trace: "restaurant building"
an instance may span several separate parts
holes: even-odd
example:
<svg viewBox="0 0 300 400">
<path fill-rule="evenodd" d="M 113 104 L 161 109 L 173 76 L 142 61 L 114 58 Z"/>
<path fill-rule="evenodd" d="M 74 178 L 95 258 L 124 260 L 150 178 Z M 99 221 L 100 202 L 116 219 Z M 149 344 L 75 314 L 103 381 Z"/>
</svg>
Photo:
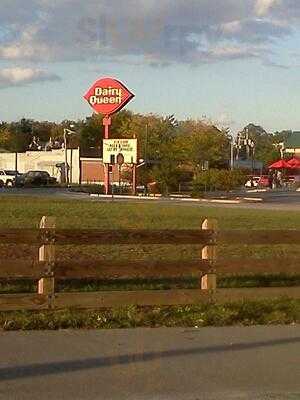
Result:
<svg viewBox="0 0 300 400">
<path fill-rule="evenodd" d="M 287 155 L 291 155 L 293 156 L 300 157 L 300 131 L 293 131 L 284 142 L 283 145 L 283 153 Z"/>
<path fill-rule="evenodd" d="M 59 183 L 63 183 L 65 180 L 64 175 L 65 151 L 63 148 L 49 151 L 27 151 L 23 153 L 0 152 L 0 169 L 14 170 L 16 165 L 16 156 L 17 158 L 17 168 L 20 173 L 25 173 L 31 170 L 37 170 L 46 171 L 52 176 L 56 178 Z M 104 184 L 104 165 L 100 157 L 92 154 L 82 154 L 78 147 L 77 149 L 67 149 L 67 159 L 69 171 L 69 182 L 76 184 Z M 110 169 L 111 182 L 118 185 L 120 182 L 118 165 L 112 165 Z M 130 175 L 130 167 L 124 164 L 121 168 L 123 173 L 128 167 Z"/>
</svg>

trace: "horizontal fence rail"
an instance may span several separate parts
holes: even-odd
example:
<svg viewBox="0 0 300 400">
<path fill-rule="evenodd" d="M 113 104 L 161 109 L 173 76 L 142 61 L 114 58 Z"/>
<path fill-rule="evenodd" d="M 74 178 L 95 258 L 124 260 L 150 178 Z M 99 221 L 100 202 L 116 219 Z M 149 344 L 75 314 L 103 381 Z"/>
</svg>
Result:
<svg viewBox="0 0 300 400">
<path fill-rule="evenodd" d="M 137 261 L 97 260 L 63 260 L 54 262 L 52 266 L 56 279 L 64 280 L 65 279 L 128 279 L 139 278 L 143 279 L 158 278 L 196 277 L 208 272 L 211 268 L 211 264 L 206 260 L 169 260 L 153 261 L 145 260 Z M 241 276 L 257 274 L 287 274 L 291 275 L 300 274 L 300 262 L 295 258 L 261 259 L 250 258 L 246 259 L 233 258 L 227 259 L 217 260 L 214 266 L 219 275 L 230 275 Z M 0 262 L 0 279 L 30 279 L 37 280 L 48 275 L 48 262 L 33 261 L 29 259 L 20 260 L 2 259 Z"/>
<path fill-rule="evenodd" d="M 187 276 L 201 275 L 210 269 L 210 264 L 205 260 L 185 261 L 181 260 L 171 261 L 122 261 L 106 260 L 90 261 L 86 260 L 80 261 L 75 260 L 73 261 L 56 261 L 52 266 L 56 279 L 114 279 L 121 278 L 125 279 L 130 278 L 167 278 Z M 30 260 L 0 260 L 0 279 L 39 279 L 47 275 L 47 270 L 48 264 L 45 262 L 33 262 Z"/>
<path fill-rule="evenodd" d="M 0 294 L 0 311 L 23 309 L 33 310 L 71 308 L 90 308 L 117 307 L 134 304 L 143 306 L 196 304 L 200 302 L 271 298 L 284 296 L 300 299 L 300 287 L 273 287 L 221 289 L 217 287 L 217 276 L 257 274 L 300 274 L 299 258 L 275 258 L 271 259 L 243 258 L 222 259 L 217 257 L 217 245 L 253 245 L 300 244 L 300 230 L 224 230 L 219 231 L 216 220 L 205 220 L 200 229 L 164 230 L 110 230 L 88 229 L 56 229 L 54 217 L 43 217 L 39 229 L 0 229 L 0 244 L 25 244 L 39 246 L 39 256 L 37 260 L 27 259 L 0 259 L 0 279 L 4 280 L 29 279 L 38 281 L 38 290 L 36 294 Z M 58 260 L 55 255 L 56 245 L 198 245 L 200 252 L 199 260 L 114 260 L 92 259 Z M 193 277 L 199 278 L 199 289 L 140 290 L 121 290 L 94 292 L 55 292 L 55 281 L 70 279 L 80 280 L 85 279 L 97 280 L 182 278 Z"/>
<path fill-rule="evenodd" d="M 215 243 L 221 244 L 267 245 L 284 244 L 300 244 L 300 230 L 271 230 L 267 231 L 259 230 L 253 230 L 249 231 L 241 230 L 225 230 L 221 231 L 203 230 L 108 230 L 86 229 L 21 229 L 8 229 L 0 231 L 0 244 L 20 244 L 39 245 L 53 243 L 60 245 L 111 245 L 122 244 L 126 245 L 142 244 L 146 245 L 165 244 L 175 245 L 192 244 L 200 244 L 207 245 Z"/>
<path fill-rule="evenodd" d="M 295 244 L 300 244 L 300 230 L 253 230 L 249 231 L 245 230 L 224 230 L 216 234 L 216 239 L 219 244 L 228 244 L 259 245 Z"/>
<path fill-rule="evenodd" d="M 60 245 L 67 245 L 71 244 L 82 245 L 107 245 L 126 244 L 130 245 L 139 244 L 195 244 L 207 244 L 211 243 L 215 240 L 213 231 L 189 230 L 108 230 L 86 229 L 43 229 L 39 230 L 31 229 L 22 230 L 22 235 L 19 229 L 8 229 L 0 232 L 0 243 L 5 244 L 24 244 L 37 245 L 53 243 Z"/>
<path fill-rule="evenodd" d="M 34 229 L 15 229 L 9 228 L 11 229 L 1 229 L 0 232 L 0 244 L 23 244 L 36 245 L 40 244 L 43 240 L 45 240 L 42 236 L 40 230 Z"/>
</svg>

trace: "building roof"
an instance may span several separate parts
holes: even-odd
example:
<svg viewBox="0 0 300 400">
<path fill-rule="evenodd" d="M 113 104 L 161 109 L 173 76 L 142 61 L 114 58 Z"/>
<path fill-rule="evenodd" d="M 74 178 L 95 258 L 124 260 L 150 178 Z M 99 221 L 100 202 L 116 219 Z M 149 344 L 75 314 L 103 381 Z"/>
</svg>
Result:
<svg viewBox="0 0 300 400">
<path fill-rule="evenodd" d="M 293 131 L 290 136 L 286 139 L 284 144 L 285 146 L 285 148 L 290 149 L 300 148 L 300 131 Z"/>
<path fill-rule="evenodd" d="M 243 168 L 251 170 L 251 169 L 260 170 L 264 167 L 263 162 L 262 162 L 258 160 L 234 160 L 234 167 L 241 168 Z"/>
<path fill-rule="evenodd" d="M 80 148 L 80 157 L 85 158 L 98 158 L 98 159 L 102 158 L 102 151 L 100 147 L 91 147 L 89 148 Z"/>
</svg>

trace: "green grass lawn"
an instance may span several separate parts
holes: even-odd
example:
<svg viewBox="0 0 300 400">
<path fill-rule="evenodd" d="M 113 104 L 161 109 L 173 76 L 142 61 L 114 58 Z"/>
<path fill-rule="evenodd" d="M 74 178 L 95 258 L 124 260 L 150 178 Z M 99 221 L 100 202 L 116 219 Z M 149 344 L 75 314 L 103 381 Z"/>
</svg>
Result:
<svg viewBox="0 0 300 400">
<path fill-rule="evenodd" d="M 134 203 L 74 201 L 49 198 L 9 197 L 0 197 L 1 211 L 0 227 L 37 227 L 42 216 L 56 216 L 58 228 L 88 228 L 111 229 L 133 228 L 146 229 L 199 229 L 204 218 L 217 218 L 220 229 L 300 229 L 300 213 L 263 210 L 193 206 L 180 204 L 176 205 L 170 205 L 147 203 Z M 108 243 L 107 245 L 75 246 L 57 246 L 57 259 L 62 260 L 113 259 L 135 260 L 142 259 L 197 260 L 200 256 L 200 246 L 190 245 L 128 245 L 112 246 Z M 288 257 L 300 258 L 300 246 L 292 245 L 260 246 L 238 246 L 233 244 L 229 246 L 218 246 L 219 258 L 246 257 L 259 258 Z M 0 258 L 15 258 L 19 257 L 28 258 L 37 258 L 38 248 L 31 246 L 0 245 Z"/>
<path fill-rule="evenodd" d="M 37 227 L 42 216 L 56 216 L 58 228 L 141 229 L 198 229 L 205 218 L 217 218 L 220 229 L 300 229 L 300 212 L 293 212 L 214 207 L 193 206 L 181 204 L 170 205 L 149 203 L 133 203 L 73 201 L 54 198 L 0 197 L 1 209 L 0 227 Z M 299 322 L 300 302 L 285 300 L 281 302 L 268 302 L 252 303 L 252 311 L 250 305 L 228 306 L 204 306 L 146 309 L 142 312 L 139 308 L 130 308 L 123 311 L 88 312 L 76 312 L 0 313 L 0 329 L 15 329 L 73 327 L 109 327 L 144 326 L 172 326 L 217 325 L 237 323 L 282 323 Z M 183 261 L 189 259 L 200 259 L 200 246 L 153 246 L 139 245 L 133 246 L 113 246 L 109 244 L 102 246 L 57 246 L 57 259 L 122 259 L 126 260 L 149 259 L 179 259 Z M 198 287 L 198 280 L 187 279 L 181 282 L 172 281 L 143 282 L 139 281 L 125 282 L 91 282 L 81 283 L 75 282 L 57 283 L 60 290 L 77 290 L 148 289 L 176 287 Z M 300 246 L 291 245 L 273 246 L 237 246 L 233 244 L 229 246 L 219 246 L 219 253 L 224 257 L 251 257 L 256 258 L 291 257 L 300 260 Z M 248 276 L 243 278 L 231 277 L 219 277 L 218 282 L 219 287 L 264 286 L 299 286 L 300 276 Z M 0 245 L 0 258 L 37 258 L 38 248 L 33 246 Z M 0 293 L 30 292 L 36 290 L 36 284 L 28 282 L 10 283 L 0 281 Z"/>
<path fill-rule="evenodd" d="M 300 212 L 288 212 L 216 207 L 196 207 L 188 205 L 170 205 L 147 203 L 135 203 L 75 201 L 47 198 L 11 197 L 2 197 L 0 227 L 37 227 L 42 216 L 56 216 L 57 226 L 61 228 L 89 228 L 112 229 L 132 228 L 149 229 L 179 229 L 200 228 L 202 221 L 206 218 L 217 218 L 220 229 L 300 229 Z M 108 244 L 104 246 L 57 246 L 57 260 L 115 259 L 134 260 L 154 259 L 183 260 L 197 260 L 200 256 L 200 246 L 188 245 L 173 246 L 169 245 L 132 245 L 112 246 Z M 229 246 L 219 246 L 219 254 L 226 258 L 237 257 L 269 258 L 286 256 L 300 259 L 300 246 L 291 245 L 263 246 L 238 246 L 233 244 Z M 12 258 L 16 257 L 37 258 L 38 248 L 31 246 L 0 245 L 0 258 Z M 246 278 L 242 281 L 225 279 L 218 284 L 228 287 L 231 283 L 236 286 L 246 285 L 251 286 L 266 284 L 265 278 Z M 287 284 L 287 279 L 277 280 L 273 277 L 269 284 L 282 285 L 283 280 Z M 98 288 L 111 287 L 115 284 L 107 285 L 98 282 Z M 133 287 L 145 287 L 144 283 L 135 283 Z M 170 283 L 158 283 L 156 287 L 164 287 Z M 300 280 L 294 277 L 290 284 L 293 285 Z M 1 284 L 0 290 L 7 290 L 7 285 Z M 95 288 L 95 284 L 85 286 Z M 197 283 L 188 282 L 189 286 Z M 70 288 L 75 287 L 71 283 Z"/>
<path fill-rule="evenodd" d="M 212 207 L 196 207 L 182 204 L 166 205 L 159 203 L 146 203 L 94 202 L 78 200 L 74 201 L 51 198 L 9 197 L 0 197 L 1 211 L 0 227 L 36 227 L 43 215 L 57 216 L 57 226 L 63 228 L 89 228 L 110 229 L 133 228 L 158 229 L 168 228 L 179 229 L 199 228 L 204 218 L 217 218 L 221 229 L 300 229 L 300 213 L 295 211 L 281 211 Z"/>
<path fill-rule="evenodd" d="M 9 197 L 0 197 L 1 207 L 0 227 L 37 227 L 42 216 L 56 216 L 58 228 L 84 228 L 117 229 L 133 228 L 148 229 L 198 229 L 205 218 L 217 218 L 220 229 L 300 229 L 300 213 L 263 210 L 224 208 L 218 207 L 196 207 L 188 205 L 170 205 L 147 203 L 133 203 L 74 201 L 49 198 Z M 62 258 L 87 257 L 110 259 L 118 258 L 131 259 L 157 258 L 182 259 L 197 259 L 199 255 L 199 246 L 193 246 L 111 246 L 108 242 L 107 246 L 60 246 L 57 253 L 58 259 Z M 233 244 L 229 246 L 219 247 L 219 254 L 228 258 L 233 256 L 270 257 L 286 255 L 300 257 L 300 246 L 237 246 Z M 6 255 L 13 257 L 18 255 L 31 257 L 35 251 L 26 246 L 19 246 L 17 250 L 11 246 L 0 246 L 0 257 Z"/>
</svg>

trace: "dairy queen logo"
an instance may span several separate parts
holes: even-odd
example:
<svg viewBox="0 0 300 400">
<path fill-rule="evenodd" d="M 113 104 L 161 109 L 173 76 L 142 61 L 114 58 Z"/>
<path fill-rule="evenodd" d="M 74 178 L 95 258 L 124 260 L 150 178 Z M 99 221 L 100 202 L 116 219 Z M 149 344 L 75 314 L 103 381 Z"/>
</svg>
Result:
<svg viewBox="0 0 300 400">
<path fill-rule="evenodd" d="M 110 115 L 120 110 L 134 97 L 133 93 L 129 91 L 124 84 L 117 80 L 112 78 L 103 78 L 96 81 L 84 96 L 92 108 L 98 113 L 106 115 Z"/>
</svg>

